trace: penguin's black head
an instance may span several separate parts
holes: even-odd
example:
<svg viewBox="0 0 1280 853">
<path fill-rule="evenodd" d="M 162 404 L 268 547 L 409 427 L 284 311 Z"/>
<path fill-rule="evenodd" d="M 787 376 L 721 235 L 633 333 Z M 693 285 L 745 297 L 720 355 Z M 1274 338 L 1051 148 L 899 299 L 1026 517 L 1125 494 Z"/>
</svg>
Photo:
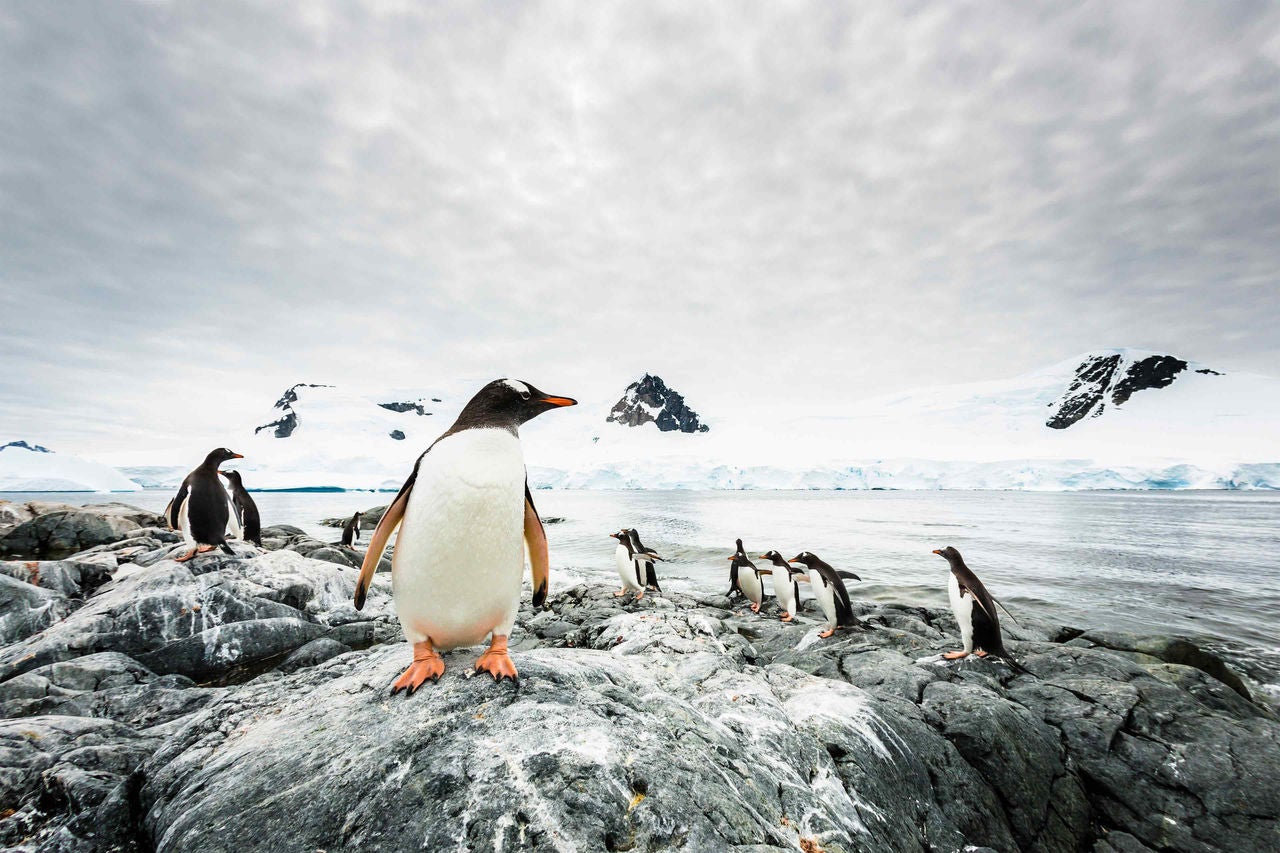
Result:
<svg viewBox="0 0 1280 853">
<path fill-rule="evenodd" d="M 214 468 L 223 462 L 232 459 L 244 458 L 241 454 L 236 453 L 227 448 L 217 448 L 209 453 L 204 461 L 203 465 Z"/>
<path fill-rule="evenodd" d="M 765 559 L 770 561 L 777 566 L 785 566 L 789 569 L 791 569 L 786 560 L 782 558 L 780 553 L 775 550 L 771 550 L 761 555 L 760 559 Z"/>
<path fill-rule="evenodd" d="M 489 383 L 477 392 L 459 415 L 455 428 L 482 428 L 486 427 L 516 430 L 520 425 L 545 412 L 557 408 L 576 405 L 576 400 L 546 394 L 528 383 L 511 379 L 499 379 Z"/>
<path fill-rule="evenodd" d="M 787 561 L 793 563 L 802 563 L 808 566 L 812 566 L 818 559 L 817 557 L 809 552 L 805 551 Z"/>
<path fill-rule="evenodd" d="M 933 553 L 943 557 L 951 564 L 957 564 L 963 562 L 961 555 L 954 547 L 946 546 L 945 548 L 933 550 Z"/>
<path fill-rule="evenodd" d="M 232 470 L 226 470 L 218 472 L 231 483 L 237 486 L 242 486 L 242 481 L 241 476 L 238 471 Z"/>
</svg>

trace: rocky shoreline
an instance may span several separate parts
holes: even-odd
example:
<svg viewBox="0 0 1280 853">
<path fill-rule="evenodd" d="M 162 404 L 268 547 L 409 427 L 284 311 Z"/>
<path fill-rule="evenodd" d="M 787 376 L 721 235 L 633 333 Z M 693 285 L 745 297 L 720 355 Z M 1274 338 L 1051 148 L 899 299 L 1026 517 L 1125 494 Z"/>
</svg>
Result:
<svg viewBox="0 0 1280 853">
<path fill-rule="evenodd" d="M 474 650 L 449 653 L 445 677 L 409 698 L 388 696 L 388 685 L 410 659 L 392 608 L 388 574 L 379 573 L 362 612 L 350 605 L 361 552 L 312 539 L 287 525 L 264 529 L 265 551 L 245 545 L 178 565 L 178 538 L 152 514 L 124 506 L 79 508 L 0 504 L 0 553 L 22 554 L 0 564 L 0 847 L 22 851 L 319 850 L 355 849 L 516 850 L 1095 851 L 1280 850 L 1280 721 L 1219 658 L 1180 638 L 1142 637 L 1027 621 L 1006 631 L 1030 677 L 988 660 L 940 661 L 957 640 L 950 612 L 898 605 L 857 605 L 862 627 L 819 642 L 814 619 L 795 626 L 736 612 L 723 596 L 676 593 L 623 602 L 603 583 L 556 589 L 537 613 L 526 600 L 511 642 L 520 685 L 469 676 Z"/>
</svg>

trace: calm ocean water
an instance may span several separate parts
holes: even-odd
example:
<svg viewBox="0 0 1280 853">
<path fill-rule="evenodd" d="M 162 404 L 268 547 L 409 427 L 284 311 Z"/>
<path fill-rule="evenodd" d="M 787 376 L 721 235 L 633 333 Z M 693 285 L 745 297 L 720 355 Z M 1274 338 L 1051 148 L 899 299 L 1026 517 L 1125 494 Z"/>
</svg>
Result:
<svg viewBox="0 0 1280 853">
<path fill-rule="evenodd" d="M 541 514 L 565 519 L 548 527 L 554 573 L 561 566 L 567 582 L 586 576 L 613 581 L 613 541 L 606 535 L 621 526 L 637 526 L 645 542 L 671 561 L 661 567 L 672 585 L 722 591 L 727 585 L 727 560 L 737 536 L 754 555 L 774 547 L 788 556 L 809 549 L 837 567 L 855 571 L 865 580 L 850 585 L 854 598 L 946 606 L 946 563 L 930 551 L 954 545 L 989 588 L 1014 612 L 1085 628 L 1102 627 L 1145 633 L 1178 633 L 1202 639 L 1260 682 L 1280 685 L 1280 494 L 1261 492 L 904 492 L 541 491 L 534 494 Z M 334 541 L 340 532 L 317 522 L 389 502 L 391 493 L 255 493 L 265 525 L 287 522 Z M 5 499 L 57 500 L 76 504 L 117 500 L 160 511 L 172 494 L 166 490 L 120 495 L 65 494 L 3 495 Z"/>
</svg>

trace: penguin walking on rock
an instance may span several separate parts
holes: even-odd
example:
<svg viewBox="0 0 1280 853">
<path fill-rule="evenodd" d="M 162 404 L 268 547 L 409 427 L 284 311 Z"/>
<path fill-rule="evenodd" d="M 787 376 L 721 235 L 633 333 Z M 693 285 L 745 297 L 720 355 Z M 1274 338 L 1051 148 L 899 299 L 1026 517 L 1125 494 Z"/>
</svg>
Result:
<svg viewBox="0 0 1280 853">
<path fill-rule="evenodd" d="M 808 571 L 808 580 L 826 618 L 825 630 L 818 635 L 822 638 L 830 638 L 838 627 L 850 627 L 857 624 L 857 620 L 853 613 L 848 592 L 843 582 L 843 578 L 862 580 L 859 576 L 851 572 L 838 571 L 812 553 L 804 551 L 787 562 L 804 564 Z"/>
<path fill-rule="evenodd" d="M 619 543 L 615 549 L 615 562 L 622 586 L 620 590 L 614 593 L 614 597 L 620 597 L 629 592 L 635 592 L 638 599 L 643 597 L 645 589 L 644 581 L 640 574 L 639 566 L 633 558 L 634 551 L 626 528 L 608 535 Z"/>
<path fill-rule="evenodd" d="M 950 568 L 949 595 L 952 610 L 960 630 L 963 643 L 963 650 L 944 653 L 943 658 L 949 660 L 961 659 L 975 653 L 980 657 L 993 656 L 1004 661 L 1016 671 L 1031 674 L 1004 648 L 996 607 L 997 603 L 953 546 L 932 551 L 947 560 Z"/>
<path fill-rule="evenodd" d="M 782 622 L 791 622 L 799 610 L 799 590 L 797 577 L 807 574 L 804 570 L 790 564 L 775 550 L 771 550 L 762 555 L 759 559 L 770 560 L 775 567 L 772 574 L 774 593 L 783 614 L 780 618 Z"/>
<path fill-rule="evenodd" d="M 235 536 L 239 536 L 239 525 L 232 507 L 231 498 L 219 479 L 218 466 L 225 461 L 244 457 L 226 448 L 218 448 L 209 453 L 202 464 L 188 474 L 169 506 L 169 523 L 176 530 L 181 531 L 185 539 L 192 547 L 188 553 L 177 558 L 177 562 L 186 562 L 200 553 L 205 553 L 219 547 L 229 554 L 235 554 L 226 543 L 229 524 Z"/>
<path fill-rule="evenodd" d="M 242 538 L 260 547 L 262 547 L 260 517 L 256 504 L 248 493 L 243 484 L 241 474 L 234 470 L 220 472 L 230 485 L 230 491 L 233 515 L 242 531 Z"/>
<path fill-rule="evenodd" d="M 392 693 L 412 693 L 429 679 L 436 680 L 445 670 L 439 651 L 479 644 L 491 635 L 490 645 L 474 664 L 476 670 L 490 673 L 496 681 L 519 676 L 508 652 L 508 638 L 519 608 L 524 562 L 522 541 L 528 548 L 533 577 L 533 605 L 540 608 L 547 597 L 549 561 L 546 534 L 530 494 L 518 427 L 546 411 L 577 404 L 573 399 L 549 395 L 524 382 L 501 378 L 482 387 L 465 406 L 451 427 L 418 458 L 413 470 L 372 534 L 355 589 L 354 607 L 362 609 L 381 556 L 393 531 L 400 527 L 393 559 L 392 585 L 397 615 L 413 650 L 413 662 L 392 685 Z"/>
<path fill-rule="evenodd" d="M 344 526 L 340 544 L 347 546 L 352 546 L 360 539 L 360 533 L 361 513 L 357 510 Z"/>
<path fill-rule="evenodd" d="M 762 579 L 764 575 L 771 575 L 773 571 L 759 569 L 745 554 L 740 551 L 726 558 L 731 561 L 731 582 L 735 577 L 739 588 L 744 596 L 751 602 L 750 608 L 753 613 L 759 613 L 764 599 L 764 587 Z M 740 549 L 742 540 L 738 540 Z"/>
<path fill-rule="evenodd" d="M 637 576 L 646 588 L 661 592 L 656 575 L 655 562 L 665 560 L 641 543 L 637 529 L 625 529 L 632 548 L 632 559 L 636 562 Z M 637 594 L 637 599 L 642 598 L 643 590 Z"/>
</svg>

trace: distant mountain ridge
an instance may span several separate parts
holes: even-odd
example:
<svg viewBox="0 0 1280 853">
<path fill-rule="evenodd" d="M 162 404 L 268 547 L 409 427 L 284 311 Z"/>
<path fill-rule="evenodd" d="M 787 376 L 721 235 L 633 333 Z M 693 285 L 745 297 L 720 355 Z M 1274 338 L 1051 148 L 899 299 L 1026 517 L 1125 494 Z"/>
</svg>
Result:
<svg viewBox="0 0 1280 853">
<path fill-rule="evenodd" d="M 663 432 L 705 433 L 709 431 L 709 426 L 701 422 L 697 413 L 687 406 L 682 395 L 667 386 L 661 378 L 647 373 L 641 379 L 630 384 L 623 396 L 612 408 L 605 421 L 632 427 L 639 427 L 652 422 Z"/>
<path fill-rule="evenodd" d="M 1065 429 L 1087 417 L 1101 417 L 1109 404 L 1118 407 L 1127 402 L 1138 391 L 1169 387 L 1180 374 L 1188 369 L 1188 362 L 1171 355 L 1154 354 L 1135 359 L 1121 351 L 1089 356 L 1077 367 L 1074 379 L 1059 399 L 1049 406 L 1055 410 L 1045 424 L 1052 429 Z M 1199 368 L 1196 373 L 1218 376 L 1224 375 L 1210 368 Z"/>
</svg>

